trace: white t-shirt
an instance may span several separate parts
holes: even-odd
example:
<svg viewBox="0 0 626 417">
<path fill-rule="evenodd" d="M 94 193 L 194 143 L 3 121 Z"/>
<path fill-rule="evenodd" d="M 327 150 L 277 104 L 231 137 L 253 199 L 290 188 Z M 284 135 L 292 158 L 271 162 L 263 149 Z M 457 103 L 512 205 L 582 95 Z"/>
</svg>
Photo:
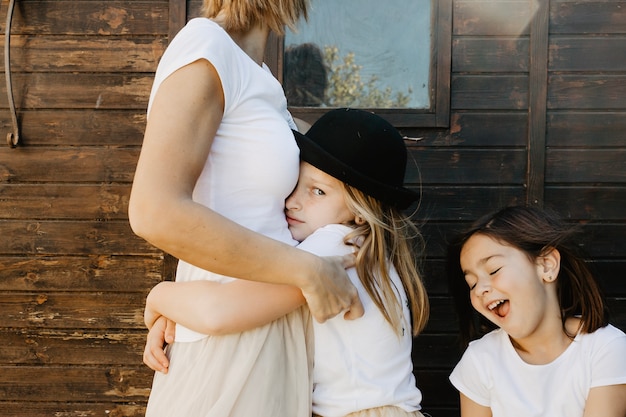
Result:
<svg viewBox="0 0 626 417">
<path fill-rule="evenodd" d="M 347 273 L 357 289 L 365 310 L 364 316 L 355 320 L 345 320 L 341 314 L 323 323 L 314 322 L 315 350 L 313 377 L 313 412 L 326 417 L 339 417 L 353 412 L 370 408 L 393 405 L 408 411 L 419 410 L 422 397 L 414 377 L 411 357 L 412 341 L 410 314 L 406 295 L 395 269 L 391 271 L 391 276 L 402 302 L 405 321 L 403 335 L 399 337 L 382 315 L 365 290 L 358 277 L 355 268 L 350 268 Z M 353 247 L 344 244 L 344 238 L 352 229 L 342 225 L 329 225 L 319 229 L 302 242 L 298 247 L 321 256 L 344 255 L 353 251 Z"/>
<path fill-rule="evenodd" d="M 245 53 L 219 25 L 205 17 L 191 20 L 175 37 L 161 59 L 155 77 L 148 108 L 149 113 L 157 89 L 166 78 L 178 69 L 200 59 L 208 60 L 215 68 L 220 78 L 224 93 L 225 105 L 223 118 L 213 142 L 208 159 L 193 191 L 193 199 L 232 220 L 250 229 L 283 242 L 293 245 L 297 244 L 289 232 L 284 214 L 284 201 L 296 185 L 299 171 L 299 151 L 291 130 L 297 128 L 287 109 L 287 104 L 282 87 L 266 66 L 260 67 Z M 207 280 L 226 282 L 234 279 L 213 273 L 179 261 L 176 281 Z M 206 336 L 177 325 L 176 341 L 194 341 Z M 163 169 L 167 169 L 167 161 L 163 161 Z"/>
<path fill-rule="evenodd" d="M 543 365 L 532 365 L 523 361 L 517 353 L 506 333 L 499 328 L 471 343 L 450 376 L 450 381 L 463 394 L 478 404 L 491 408 L 493 417 L 582 417 L 587 397 L 591 388 L 626 383 L 626 336 L 621 330 L 609 325 L 589 334 L 580 333 L 563 353 L 551 363 Z"/>
</svg>

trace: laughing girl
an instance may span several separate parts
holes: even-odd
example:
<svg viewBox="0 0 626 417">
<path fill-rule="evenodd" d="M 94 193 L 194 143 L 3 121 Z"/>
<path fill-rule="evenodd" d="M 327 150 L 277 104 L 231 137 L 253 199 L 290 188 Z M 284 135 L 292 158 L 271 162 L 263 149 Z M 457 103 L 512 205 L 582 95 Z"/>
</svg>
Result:
<svg viewBox="0 0 626 417">
<path fill-rule="evenodd" d="M 488 322 L 491 331 L 477 340 L 470 342 L 461 360 L 450 375 L 450 381 L 460 392 L 461 417 L 501 416 L 626 417 L 626 334 L 608 323 L 607 307 L 598 285 L 583 258 L 577 254 L 578 244 L 573 238 L 574 230 L 550 212 L 528 207 L 510 207 L 478 220 L 450 250 L 450 284 L 456 299 L 462 334 L 467 341 L 478 338 Z"/>
</svg>

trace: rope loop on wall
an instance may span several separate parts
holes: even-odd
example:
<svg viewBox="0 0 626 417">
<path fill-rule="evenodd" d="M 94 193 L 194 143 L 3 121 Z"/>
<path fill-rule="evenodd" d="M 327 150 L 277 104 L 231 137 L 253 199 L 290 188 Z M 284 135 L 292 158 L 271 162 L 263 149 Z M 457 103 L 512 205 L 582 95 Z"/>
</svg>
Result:
<svg viewBox="0 0 626 417">
<path fill-rule="evenodd" d="M 7 134 L 7 143 L 9 147 L 14 148 L 19 144 L 20 139 L 20 135 L 16 111 L 15 105 L 13 97 L 10 62 L 10 41 L 12 17 L 15 4 L 15 0 L 10 0 L 7 13 L 5 35 L 4 56 L 5 68 L 6 90 L 7 88 L 8 101 L 12 118 L 13 130 Z"/>
</svg>

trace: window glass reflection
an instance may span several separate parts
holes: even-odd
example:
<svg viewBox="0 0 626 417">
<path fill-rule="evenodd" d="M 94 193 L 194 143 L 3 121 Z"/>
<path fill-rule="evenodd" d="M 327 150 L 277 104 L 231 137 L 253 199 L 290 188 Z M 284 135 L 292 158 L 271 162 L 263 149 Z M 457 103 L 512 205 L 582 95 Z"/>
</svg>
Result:
<svg viewBox="0 0 626 417">
<path fill-rule="evenodd" d="M 431 0 L 312 0 L 309 21 L 298 22 L 298 33 L 287 32 L 285 39 L 283 84 L 290 106 L 325 107 L 410 108 L 424 109 L 430 107 L 429 78 L 431 47 Z"/>
</svg>

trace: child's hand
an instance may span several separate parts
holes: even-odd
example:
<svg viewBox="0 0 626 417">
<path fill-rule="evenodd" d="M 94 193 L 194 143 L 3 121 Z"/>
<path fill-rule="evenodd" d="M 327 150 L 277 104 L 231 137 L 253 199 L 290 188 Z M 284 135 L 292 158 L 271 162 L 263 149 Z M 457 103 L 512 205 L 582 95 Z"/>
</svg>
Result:
<svg viewBox="0 0 626 417">
<path fill-rule="evenodd" d="M 150 368 L 155 371 L 167 373 L 169 365 L 169 361 L 165 353 L 165 349 L 166 345 L 174 341 L 175 323 L 163 316 L 159 316 L 154 322 L 150 329 L 147 338 L 143 356 L 143 362 Z"/>
</svg>

